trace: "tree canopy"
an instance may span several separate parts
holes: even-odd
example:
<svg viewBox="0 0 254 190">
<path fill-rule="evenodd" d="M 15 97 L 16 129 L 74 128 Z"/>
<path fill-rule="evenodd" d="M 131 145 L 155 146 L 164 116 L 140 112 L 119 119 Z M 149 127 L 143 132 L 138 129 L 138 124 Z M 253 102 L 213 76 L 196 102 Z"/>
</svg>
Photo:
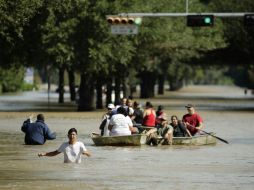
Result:
<svg viewBox="0 0 254 190">
<path fill-rule="evenodd" d="M 59 70 L 59 78 L 61 78 L 64 70 L 71 72 L 79 73 L 81 77 L 79 87 L 80 100 L 78 110 L 89 110 L 94 109 L 94 90 L 101 94 L 102 86 L 107 86 L 108 96 L 107 101 L 111 101 L 110 90 L 114 89 L 116 93 L 116 101 L 119 101 L 121 86 L 126 96 L 131 94 L 127 86 L 133 86 L 137 83 L 141 85 L 141 97 L 145 98 L 154 97 L 154 85 L 159 81 L 160 93 L 163 93 L 164 80 L 168 80 L 172 90 L 180 88 L 185 81 L 198 81 L 197 79 L 204 76 L 203 72 L 212 65 L 220 67 L 222 63 L 229 67 L 228 74 L 233 76 L 237 69 L 242 70 L 242 65 L 248 65 L 245 70 L 249 77 L 245 82 L 235 84 L 244 86 L 247 82 L 253 88 L 252 77 L 254 72 L 253 67 L 254 32 L 252 28 L 244 27 L 242 18 L 215 18 L 215 23 L 213 27 L 186 27 L 186 17 L 143 17 L 138 35 L 115 35 L 110 33 L 110 26 L 106 21 L 106 15 L 116 15 L 120 13 L 142 13 L 185 12 L 185 0 L 159 0 L 100 0 L 96 1 L 90 0 L 16 0 L 10 1 L 0 0 L 0 49 L 0 69 L 6 69 L 14 67 L 22 69 L 26 66 L 32 66 L 39 69 L 50 67 L 54 70 Z M 189 5 L 189 12 L 254 12 L 254 2 L 250 0 L 238 2 L 230 0 L 221 1 L 217 0 L 190 0 Z M 62 89 L 63 81 L 59 79 L 59 85 Z M 231 67 L 238 64 L 238 67 Z M 102 98 L 98 95 L 97 99 Z"/>
</svg>

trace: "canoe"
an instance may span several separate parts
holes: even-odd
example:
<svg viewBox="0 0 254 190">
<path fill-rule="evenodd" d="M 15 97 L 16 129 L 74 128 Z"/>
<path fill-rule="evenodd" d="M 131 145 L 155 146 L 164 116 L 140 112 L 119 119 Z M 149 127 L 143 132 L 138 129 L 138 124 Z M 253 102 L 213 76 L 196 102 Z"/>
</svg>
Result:
<svg viewBox="0 0 254 190">
<path fill-rule="evenodd" d="M 93 141 L 96 146 L 138 146 L 143 145 L 147 142 L 146 141 L 147 136 L 144 134 L 138 134 L 122 136 L 100 136 L 99 134 L 93 133 L 89 136 L 91 137 Z"/>
</svg>

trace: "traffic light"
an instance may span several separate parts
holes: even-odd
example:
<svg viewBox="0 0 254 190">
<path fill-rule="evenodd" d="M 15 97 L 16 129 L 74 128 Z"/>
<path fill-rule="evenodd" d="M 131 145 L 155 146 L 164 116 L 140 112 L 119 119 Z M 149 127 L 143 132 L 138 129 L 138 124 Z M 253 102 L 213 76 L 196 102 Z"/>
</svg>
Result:
<svg viewBox="0 0 254 190">
<path fill-rule="evenodd" d="M 142 18 L 140 17 L 128 17 L 112 16 L 107 16 L 106 18 L 108 23 L 113 25 L 113 24 L 117 25 L 118 24 L 125 25 L 129 24 L 130 25 L 134 24 L 139 25 L 142 23 Z"/>
<path fill-rule="evenodd" d="M 244 25 L 247 27 L 254 27 L 254 14 L 245 14 L 244 17 Z"/>
<path fill-rule="evenodd" d="M 214 16 L 212 15 L 187 15 L 187 26 L 192 27 L 198 27 L 209 26 L 213 26 L 214 24 Z"/>
</svg>

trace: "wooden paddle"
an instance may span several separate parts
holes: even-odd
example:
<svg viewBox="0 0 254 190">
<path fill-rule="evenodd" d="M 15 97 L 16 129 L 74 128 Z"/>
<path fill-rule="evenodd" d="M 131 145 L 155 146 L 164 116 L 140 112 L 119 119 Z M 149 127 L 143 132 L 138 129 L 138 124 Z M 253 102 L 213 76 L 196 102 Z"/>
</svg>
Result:
<svg viewBox="0 0 254 190">
<path fill-rule="evenodd" d="M 199 130 L 203 132 L 204 132 L 204 133 L 209 135 L 227 144 L 229 144 L 228 141 L 225 140 L 219 137 L 207 132 L 203 130 Z"/>
</svg>

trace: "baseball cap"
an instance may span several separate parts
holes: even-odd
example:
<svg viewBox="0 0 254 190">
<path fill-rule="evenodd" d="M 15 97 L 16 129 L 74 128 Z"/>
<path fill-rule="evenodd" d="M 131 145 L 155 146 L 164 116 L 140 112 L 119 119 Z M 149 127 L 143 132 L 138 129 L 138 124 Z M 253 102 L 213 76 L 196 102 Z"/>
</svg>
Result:
<svg viewBox="0 0 254 190">
<path fill-rule="evenodd" d="M 189 108 L 191 108 L 195 106 L 192 104 L 188 104 L 184 107 Z"/>
<path fill-rule="evenodd" d="M 107 108 L 112 109 L 113 109 L 115 108 L 114 104 L 110 103 L 111 104 L 108 104 Z"/>
</svg>

